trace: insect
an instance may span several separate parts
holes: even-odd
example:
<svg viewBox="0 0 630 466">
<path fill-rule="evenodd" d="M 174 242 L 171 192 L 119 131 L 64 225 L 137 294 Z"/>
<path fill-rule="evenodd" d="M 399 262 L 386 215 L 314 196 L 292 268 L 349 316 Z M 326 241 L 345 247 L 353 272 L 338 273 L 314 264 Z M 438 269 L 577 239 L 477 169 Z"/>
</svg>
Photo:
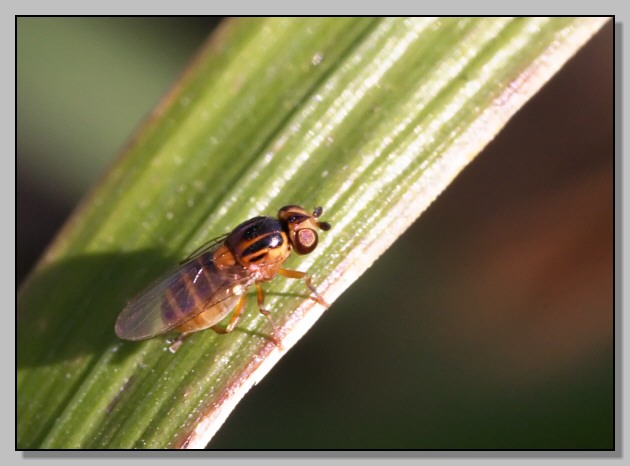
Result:
<svg viewBox="0 0 630 466">
<path fill-rule="evenodd" d="M 219 333 L 230 333 L 239 322 L 245 308 L 248 289 L 254 284 L 257 291 L 257 301 L 259 310 L 271 323 L 276 344 L 280 342 L 269 311 L 264 308 L 264 293 L 260 283 L 272 280 L 276 275 L 303 280 L 317 302 L 328 307 L 311 283 L 311 276 L 304 272 L 282 268 L 282 264 L 287 260 L 292 250 L 301 255 L 312 253 L 318 243 L 318 230 L 330 230 L 330 223 L 317 220 L 323 211 L 321 207 L 315 208 L 312 214 L 297 205 L 287 205 L 280 209 L 276 218 L 260 216 L 252 218 L 238 225 L 233 231 L 210 242 L 191 255 L 174 270 L 151 285 L 131 300 L 119 315 L 115 327 L 116 336 L 126 340 L 143 340 L 174 330 L 182 334 L 171 350 L 175 351 L 184 336 L 190 333 L 209 328 Z M 224 328 L 217 324 L 231 313 L 232 317 Z"/>
</svg>

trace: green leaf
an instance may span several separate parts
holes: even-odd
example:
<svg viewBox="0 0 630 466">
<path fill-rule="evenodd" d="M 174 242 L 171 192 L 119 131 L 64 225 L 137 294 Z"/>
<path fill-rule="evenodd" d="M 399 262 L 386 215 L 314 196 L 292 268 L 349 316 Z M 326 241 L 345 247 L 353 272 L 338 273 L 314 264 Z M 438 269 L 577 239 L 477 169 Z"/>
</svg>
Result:
<svg viewBox="0 0 630 466">
<path fill-rule="evenodd" d="M 274 215 L 282 205 L 324 206 L 323 219 L 332 223 L 332 230 L 321 234 L 318 249 L 308 256 L 289 258 L 288 267 L 309 272 L 317 289 L 330 304 L 390 246 L 526 101 L 606 22 L 604 18 L 258 18 L 226 21 L 107 174 L 65 226 L 18 294 L 18 448 L 203 448 L 239 400 L 306 331 L 323 312 L 300 281 L 278 278 L 267 284 L 265 304 L 282 336 L 282 348 L 272 343 L 269 322 L 256 310 L 254 298 L 236 330 L 227 336 L 204 330 L 187 337 L 176 354 L 170 352 L 164 336 L 141 342 L 122 342 L 113 333 L 114 320 L 128 299 L 207 240 L 256 215 Z"/>
</svg>

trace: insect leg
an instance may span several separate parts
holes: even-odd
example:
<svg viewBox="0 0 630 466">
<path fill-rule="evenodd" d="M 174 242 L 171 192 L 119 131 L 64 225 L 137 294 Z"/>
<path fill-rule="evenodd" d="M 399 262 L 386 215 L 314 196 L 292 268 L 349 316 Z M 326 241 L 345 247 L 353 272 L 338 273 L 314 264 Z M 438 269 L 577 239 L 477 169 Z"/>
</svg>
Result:
<svg viewBox="0 0 630 466">
<path fill-rule="evenodd" d="M 225 328 L 220 327 L 219 325 L 215 325 L 211 327 L 214 331 L 220 334 L 229 333 L 235 328 L 239 321 L 245 308 L 246 300 L 247 302 L 247 294 L 242 294 L 238 300 L 232 312 L 232 316 L 228 324 Z"/>
<path fill-rule="evenodd" d="M 268 320 L 272 328 L 273 337 L 274 343 L 282 349 L 281 340 L 278 335 L 277 329 L 273 321 L 270 316 L 270 311 L 263 308 L 264 302 L 264 292 L 260 284 L 256 283 L 257 293 L 257 301 L 260 313 L 264 315 Z"/>
<path fill-rule="evenodd" d="M 184 339 L 188 334 L 183 334 L 176 338 L 175 340 L 171 341 L 167 339 L 167 343 L 170 343 L 169 348 L 168 348 L 171 353 L 176 353 L 178 349 L 181 345 Z"/>
<path fill-rule="evenodd" d="M 300 279 L 304 280 L 305 284 L 314 296 L 313 297 L 314 300 L 323 306 L 327 308 L 329 307 L 328 303 L 321 297 L 314 287 L 311 282 L 311 276 L 307 273 L 295 270 L 280 268 L 278 271 L 279 274 L 287 278 Z"/>
</svg>

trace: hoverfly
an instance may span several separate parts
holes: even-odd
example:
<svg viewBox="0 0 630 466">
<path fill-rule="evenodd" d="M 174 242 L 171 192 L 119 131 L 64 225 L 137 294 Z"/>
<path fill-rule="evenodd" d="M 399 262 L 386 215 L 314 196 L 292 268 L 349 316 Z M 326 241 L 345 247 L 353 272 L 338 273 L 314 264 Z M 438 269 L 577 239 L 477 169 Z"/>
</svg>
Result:
<svg viewBox="0 0 630 466">
<path fill-rule="evenodd" d="M 230 333 L 237 325 L 246 305 L 246 292 L 253 285 L 257 288 L 258 309 L 271 323 L 276 344 L 280 341 L 268 310 L 263 308 L 264 293 L 260 283 L 273 279 L 276 275 L 303 280 L 317 302 L 328 307 L 311 283 L 311 276 L 304 272 L 282 268 L 292 249 L 299 255 L 309 254 L 316 248 L 318 241 L 318 230 L 330 230 L 330 224 L 318 220 L 322 212 L 322 207 L 315 208 L 312 214 L 297 205 L 286 205 L 279 210 L 277 218 L 258 216 L 241 223 L 233 231 L 210 242 L 191 255 L 174 270 L 151 285 L 131 300 L 119 315 L 115 327 L 116 336 L 126 340 L 143 340 L 174 330 L 182 334 L 171 350 L 175 351 L 184 336 L 190 333 L 209 328 L 219 333 Z M 216 325 L 231 312 L 232 316 L 225 328 Z"/>
</svg>

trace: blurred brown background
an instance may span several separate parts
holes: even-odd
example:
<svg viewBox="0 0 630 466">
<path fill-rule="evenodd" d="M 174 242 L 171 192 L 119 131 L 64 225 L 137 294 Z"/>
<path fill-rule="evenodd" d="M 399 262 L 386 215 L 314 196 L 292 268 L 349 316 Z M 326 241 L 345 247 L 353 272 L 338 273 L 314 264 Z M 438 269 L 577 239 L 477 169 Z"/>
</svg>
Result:
<svg viewBox="0 0 630 466">
<path fill-rule="evenodd" d="M 609 23 L 542 89 L 397 243 L 331 307 L 304 339 L 245 398 L 210 445 L 214 448 L 592 449 L 609 449 L 614 447 L 614 363 L 613 359 L 614 201 L 613 24 Z M 18 285 L 78 200 L 115 156 L 140 120 L 151 110 L 219 20 L 211 18 L 50 18 L 22 18 L 18 23 L 18 109 L 17 273 Z M 120 121 L 121 105 L 129 119 Z"/>
</svg>

